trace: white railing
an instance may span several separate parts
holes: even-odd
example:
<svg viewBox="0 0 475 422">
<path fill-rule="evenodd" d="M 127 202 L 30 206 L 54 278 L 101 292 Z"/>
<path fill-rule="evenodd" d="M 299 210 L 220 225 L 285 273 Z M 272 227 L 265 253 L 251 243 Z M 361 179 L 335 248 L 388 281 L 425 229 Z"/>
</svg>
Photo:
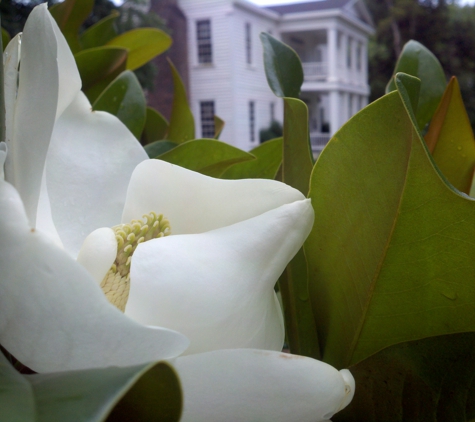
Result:
<svg viewBox="0 0 475 422">
<path fill-rule="evenodd" d="M 318 80 L 325 80 L 328 74 L 328 66 L 326 62 L 302 62 L 303 67 L 304 75 L 305 80 L 311 81 Z"/>
<path fill-rule="evenodd" d="M 330 139 L 331 138 L 330 134 L 326 133 L 313 132 L 311 133 L 310 134 L 310 139 L 311 145 L 313 152 L 320 152 L 326 145 Z"/>
</svg>

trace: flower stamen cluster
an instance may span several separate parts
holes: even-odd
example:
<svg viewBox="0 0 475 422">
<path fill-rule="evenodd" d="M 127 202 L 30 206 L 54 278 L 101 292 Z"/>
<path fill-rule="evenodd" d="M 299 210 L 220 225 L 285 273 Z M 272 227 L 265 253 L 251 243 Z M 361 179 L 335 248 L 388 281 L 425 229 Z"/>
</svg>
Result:
<svg viewBox="0 0 475 422">
<path fill-rule="evenodd" d="M 118 246 L 116 259 L 101 283 L 101 287 L 109 302 L 123 312 L 129 295 L 130 285 L 130 269 L 132 256 L 139 244 L 149 240 L 164 237 L 171 234 L 170 222 L 161 214 L 151 213 L 143 216 L 143 220 L 132 220 L 130 223 L 122 224 L 112 227 L 114 231 Z"/>
</svg>

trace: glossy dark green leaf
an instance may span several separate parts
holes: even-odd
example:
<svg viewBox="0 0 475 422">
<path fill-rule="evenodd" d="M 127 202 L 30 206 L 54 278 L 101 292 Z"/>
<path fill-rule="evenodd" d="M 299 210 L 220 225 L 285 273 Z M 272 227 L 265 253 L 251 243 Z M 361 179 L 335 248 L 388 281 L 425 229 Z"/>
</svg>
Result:
<svg viewBox="0 0 475 422">
<path fill-rule="evenodd" d="M 475 330 L 475 314 L 472 309 L 475 298 L 475 262 L 472 258 L 475 254 L 475 202 L 460 194 L 444 181 L 434 164 L 398 93 L 394 92 L 373 103 L 356 115 L 338 131 L 319 157 L 312 174 L 310 194 L 317 219 L 304 247 L 309 261 L 310 280 L 309 289 L 318 327 L 324 360 L 339 368 L 355 365 L 388 346 L 429 337 Z"/>
<path fill-rule="evenodd" d="M 11 38 L 8 32 L 3 28 L 1 28 L 2 36 L 2 51 L 6 49 L 5 48 L 10 41 Z"/>
<path fill-rule="evenodd" d="M 215 139 L 219 139 L 219 137 L 224 129 L 225 123 L 222 119 L 215 115 L 214 118 L 215 131 L 215 135 L 214 137 Z"/>
<path fill-rule="evenodd" d="M 172 41 L 170 36 L 161 30 L 154 28 L 139 28 L 124 33 L 114 38 L 107 43 L 108 46 L 113 46 L 127 49 L 128 53 L 128 56 L 126 68 L 129 70 L 134 70 L 142 66 L 155 57 L 168 49 L 171 45 Z"/>
<path fill-rule="evenodd" d="M 82 48 L 79 39 L 79 30 L 82 24 L 91 13 L 94 5 L 94 0 L 66 0 L 50 7 L 49 10 L 65 37 L 73 53 L 79 52 Z"/>
<path fill-rule="evenodd" d="M 394 73 L 403 72 L 421 79 L 420 93 L 417 110 L 415 110 L 416 117 L 419 129 L 423 130 L 432 117 L 437 108 L 446 86 L 446 80 L 444 72 L 437 58 L 425 47 L 417 41 L 412 40 L 405 44 L 405 45 L 397 63 Z M 395 81 L 392 77 L 385 91 L 390 92 L 396 89 Z"/>
<path fill-rule="evenodd" d="M 346 409 L 331 418 L 335 422 L 381 422 L 427 422 L 465 422 L 475 417 L 475 332 L 426 338 L 422 340 L 404 343 L 390 347 L 367 359 L 350 369 L 356 381 L 356 391 L 352 402 Z"/>
<path fill-rule="evenodd" d="M 270 87 L 276 96 L 281 97 L 288 97 L 299 98 L 300 90 L 304 78 L 302 64 L 297 54 L 292 48 L 273 37 L 267 33 L 261 33 L 260 36 L 264 51 L 264 63 L 267 80 Z"/>
<path fill-rule="evenodd" d="M 194 117 L 189 107 L 185 88 L 178 72 L 172 62 L 168 59 L 169 64 L 173 75 L 174 92 L 174 96 L 171 115 L 169 125 L 169 129 L 167 138 L 177 143 L 185 142 L 194 139 L 195 134 Z"/>
<path fill-rule="evenodd" d="M 144 148 L 150 158 L 156 158 L 161 155 L 171 150 L 177 146 L 178 144 L 175 143 L 171 141 L 165 140 L 158 140 L 146 145 L 145 146 Z"/>
<path fill-rule="evenodd" d="M 92 104 L 105 88 L 120 74 L 125 70 L 127 57 L 127 50 L 115 47 L 99 47 L 81 51 L 81 52 L 75 55 L 76 63 L 78 67 L 82 82 L 84 91 Z"/>
<path fill-rule="evenodd" d="M 119 11 L 113 10 L 110 15 L 102 19 L 98 22 L 90 27 L 86 30 L 80 35 L 80 41 L 83 48 L 86 49 L 104 46 L 107 42 L 111 40 L 117 36 L 117 32 L 114 25 L 115 21 L 119 16 Z"/>
<path fill-rule="evenodd" d="M 158 140 L 164 139 L 168 131 L 168 122 L 164 116 L 159 112 L 151 107 L 146 107 L 146 120 L 144 128 L 142 135 L 142 140 L 144 144 L 148 144 Z"/>
<path fill-rule="evenodd" d="M 249 161 L 256 159 L 253 155 L 228 144 L 223 142 L 211 139 L 197 139 L 179 145 L 175 148 L 161 155 L 157 158 L 201 173 L 213 177 L 219 177 L 231 166 L 237 163 Z"/>
<path fill-rule="evenodd" d="M 133 72 L 129 71 L 124 71 L 106 88 L 93 104 L 93 110 L 99 110 L 108 112 L 118 117 L 124 123 L 137 139 L 139 139 L 143 130 L 146 118 L 146 102 L 141 85 Z"/>
<path fill-rule="evenodd" d="M 313 357 L 320 358 L 320 352 L 316 326 L 313 315 L 308 290 L 308 276 L 307 263 L 304 251 L 301 249 L 288 265 L 279 282 L 279 286 L 283 301 L 287 338 L 290 349 L 292 353 Z M 301 191 L 304 195 L 308 195 L 309 182 L 313 164 L 309 140 L 308 127 L 308 108 L 302 101 L 292 98 L 284 98 L 283 152 L 282 173 L 282 181 L 287 184 Z"/>
<path fill-rule="evenodd" d="M 221 178 L 226 179 L 241 179 L 250 178 L 275 179 L 278 170 L 282 162 L 283 138 L 277 138 L 272 140 L 267 141 L 251 150 L 250 153 L 257 158 L 254 160 L 236 164 L 231 167 L 222 174 Z"/>
<path fill-rule="evenodd" d="M 455 188 L 469 195 L 472 184 L 475 164 L 475 141 L 472 129 L 463 101 L 457 79 L 454 76 L 449 83 L 441 101 L 432 119 L 427 133 L 425 139 L 429 150 L 432 154 L 437 165 L 442 172 L 452 184 Z"/>
<path fill-rule="evenodd" d="M 283 149 L 283 182 L 301 191 L 304 195 L 308 195 L 310 177 L 313 166 L 312 154 L 310 144 L 308 130 L 308 110 L 306 104 L 300 100 L 291 98 L 284 98 L 284 105 Z"/>
<path fill-rule="evenodd" d="M 36 408 L 33 390 L 29 382 L 12 367 L 0 350 L 0 420 L 11 422 L 35 422 Z"/>
</svg>

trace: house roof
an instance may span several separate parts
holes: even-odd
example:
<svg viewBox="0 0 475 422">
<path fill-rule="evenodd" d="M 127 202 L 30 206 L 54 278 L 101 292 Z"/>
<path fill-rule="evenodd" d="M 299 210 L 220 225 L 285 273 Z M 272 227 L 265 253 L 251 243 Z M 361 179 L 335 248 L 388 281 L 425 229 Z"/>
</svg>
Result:
<svg viewBox="0 0 475 422">
<path fill-rule="evenodd" d="M 271 6 L 267 6 L 266 9 L 272 10 L 282 15 L 284 14 L 293 13 L 305 12 L 312 11 L 317 11 L 333 9 L 338 9 L 342 8 L 348 4 L 354 2 L 351 0 L 318 0 L 314 1 L 310 1 L 302 3 L 288 4 Z"/>
</svg>

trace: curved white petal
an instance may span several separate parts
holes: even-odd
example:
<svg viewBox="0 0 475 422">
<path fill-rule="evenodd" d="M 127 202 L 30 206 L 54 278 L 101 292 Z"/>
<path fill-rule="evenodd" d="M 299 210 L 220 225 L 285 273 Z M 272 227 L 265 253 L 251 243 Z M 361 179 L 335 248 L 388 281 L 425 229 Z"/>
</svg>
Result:
<svg viewBox="0 0 475 422">
<path fill-rule="evenodd" d="M 21 41 L 21 50 L 18 92 L 13 114 L 13 129 L 11 133 L 11 137 L 6 139 L 9 149 L 6 164 L 6 179 L 16 187 L 22 199 L 31 224 L 35 224 L 42 175 L 46 156 L 55 119 L 58 99 L 58 86 L 57 43 L 53 28 L 52 19 L 48 12 L 45 3 L 35 8 L 31 13 L 25 25 Z M 12 104 L 8 103 L 9 109 Z"/>
<path fill-rule="evenodd" d="M 4 165 L 5 163 L 8 150 L 8 148 L 5 142 L 0 142 L 0 181 L 4 180 Z"/>
<path fill-rule="evenodd" d="M 111 227 L 119 223 L 124 205 L 128 183 L 134 168 L 142 161 L 148 158 L 143 148 L 125 126 L 114 116 L 104 112 L 92 112 L 90 103 L 83 93 L 79 93 L 71 104 L 58 119 L 55 126 L 47 161 L 47 183 L 54 223 L 65 246 L 72 254 L 76 256 L 86 236 L 94 230 L 101 227 Z"/>
<path fill-rule="evenodd" d="M 44 171 L 40 190 L 40 195 L 38 203 L 36 223 L 36 229 L 48 235 L 53 242 L 60 248 L 64 249 L 64 247 L 55 226 L 52 217 L 51 208 L 46 182 L 46 171 Z"/>
<path fill-rule="evenodd" d="M 147 327 L 137 324 L 108 303 L 100 288 L 84 268 L 37 231 L 29 228 L 19 195 L 12 186 L 5 182 L 0 182 L 0 291 L 0 343 L 20 361 L 38 372 L 46 372 L 116 365 L 121 366 L 137 364 L 176 356 L 186 348 L 188 341 L 183 335 L 166 329 Z"/>
<path fill-rule="evenodd" d="M 48 13 L 48 18 L 50 19 L 57 43 L 58 79 L 59 86 L 58 91 L 58 98 L 56 114 L 56 118 L 58 118 L 77 96 L 81 89 L 82 83 L 75 59 L 70 49 L 64 36 L 52 16 Z"/>
<path fill-rule="evenodd" d="M 284 331 L 281 310 L 273 289 L 275 283 L 287 264 L 297 252 L 310 232 L 314 217 L 310 200 L 303 200 L 289 204 L 234 225 L 201 234 L 172 236 L 148 241 L 138 246 L 132 258 L 130 291 L 125 313 L 143 324 L 158 325 L 180 331 L 192 341 L 187 353 L 196 353 L 217 349 L 243 347 L 281 350 L 284 338 Z M 171 219 L 172 232 L 174 223 Z"/>
<path fill-rule="evenodd" d="M 223 180 L 210 177 L 158 160 L 149 160 L 142 163 L 135 169 L 130 182 L 122 222 L 126 223 L 152 211 L 164 214 L 172 223 L 172 234 L 200 233 L 226 226 L 248 219 L 285 204 L 304 199 L 303 195 L 298 191 L 282 183 L 270 180 L 258 179 L 232 180 Z"/>
<path fill-rule="evenodd" d="M 354 381 L 349 371 L 339 371 L 327 364 L 310 358 L 282 353 L 248 349 L 246 350 L 222 350 L 177 358 L 173 365 L 178 371 L 184 394 L 184 407 L 181 422 L 220 422 L 224 421 L 243 422 L 255 421 L 264 422 L 316 422 L 329 420 L 335 413 L 343 408 L 341 403 L 349 403 L 354 393 Z"/>
<path fill-rule="evenodd" d="M 10 41 L 6 47 L 3 55 L 4 63 L 4 88 L 5 110 L 5 123 L 6 131 L 5 135 L 7 139 L 11 140 L 13 131 L 13 120 L 15 104 L 17 95 L 19 63 L 20 59 L 21 43 L 21 33 L 19 33 Z"/>
<path fill-rule="evenodd" d="M 94 231 L 86 237 L 86 238 L 77 257 L 77 262 L 81 264 L 89 272 L 99 285 L 104 278 L 114 262 L 117 255 L 117 242 L 114 231 L 110 228 L 101 228 Z"/>
</svg>

